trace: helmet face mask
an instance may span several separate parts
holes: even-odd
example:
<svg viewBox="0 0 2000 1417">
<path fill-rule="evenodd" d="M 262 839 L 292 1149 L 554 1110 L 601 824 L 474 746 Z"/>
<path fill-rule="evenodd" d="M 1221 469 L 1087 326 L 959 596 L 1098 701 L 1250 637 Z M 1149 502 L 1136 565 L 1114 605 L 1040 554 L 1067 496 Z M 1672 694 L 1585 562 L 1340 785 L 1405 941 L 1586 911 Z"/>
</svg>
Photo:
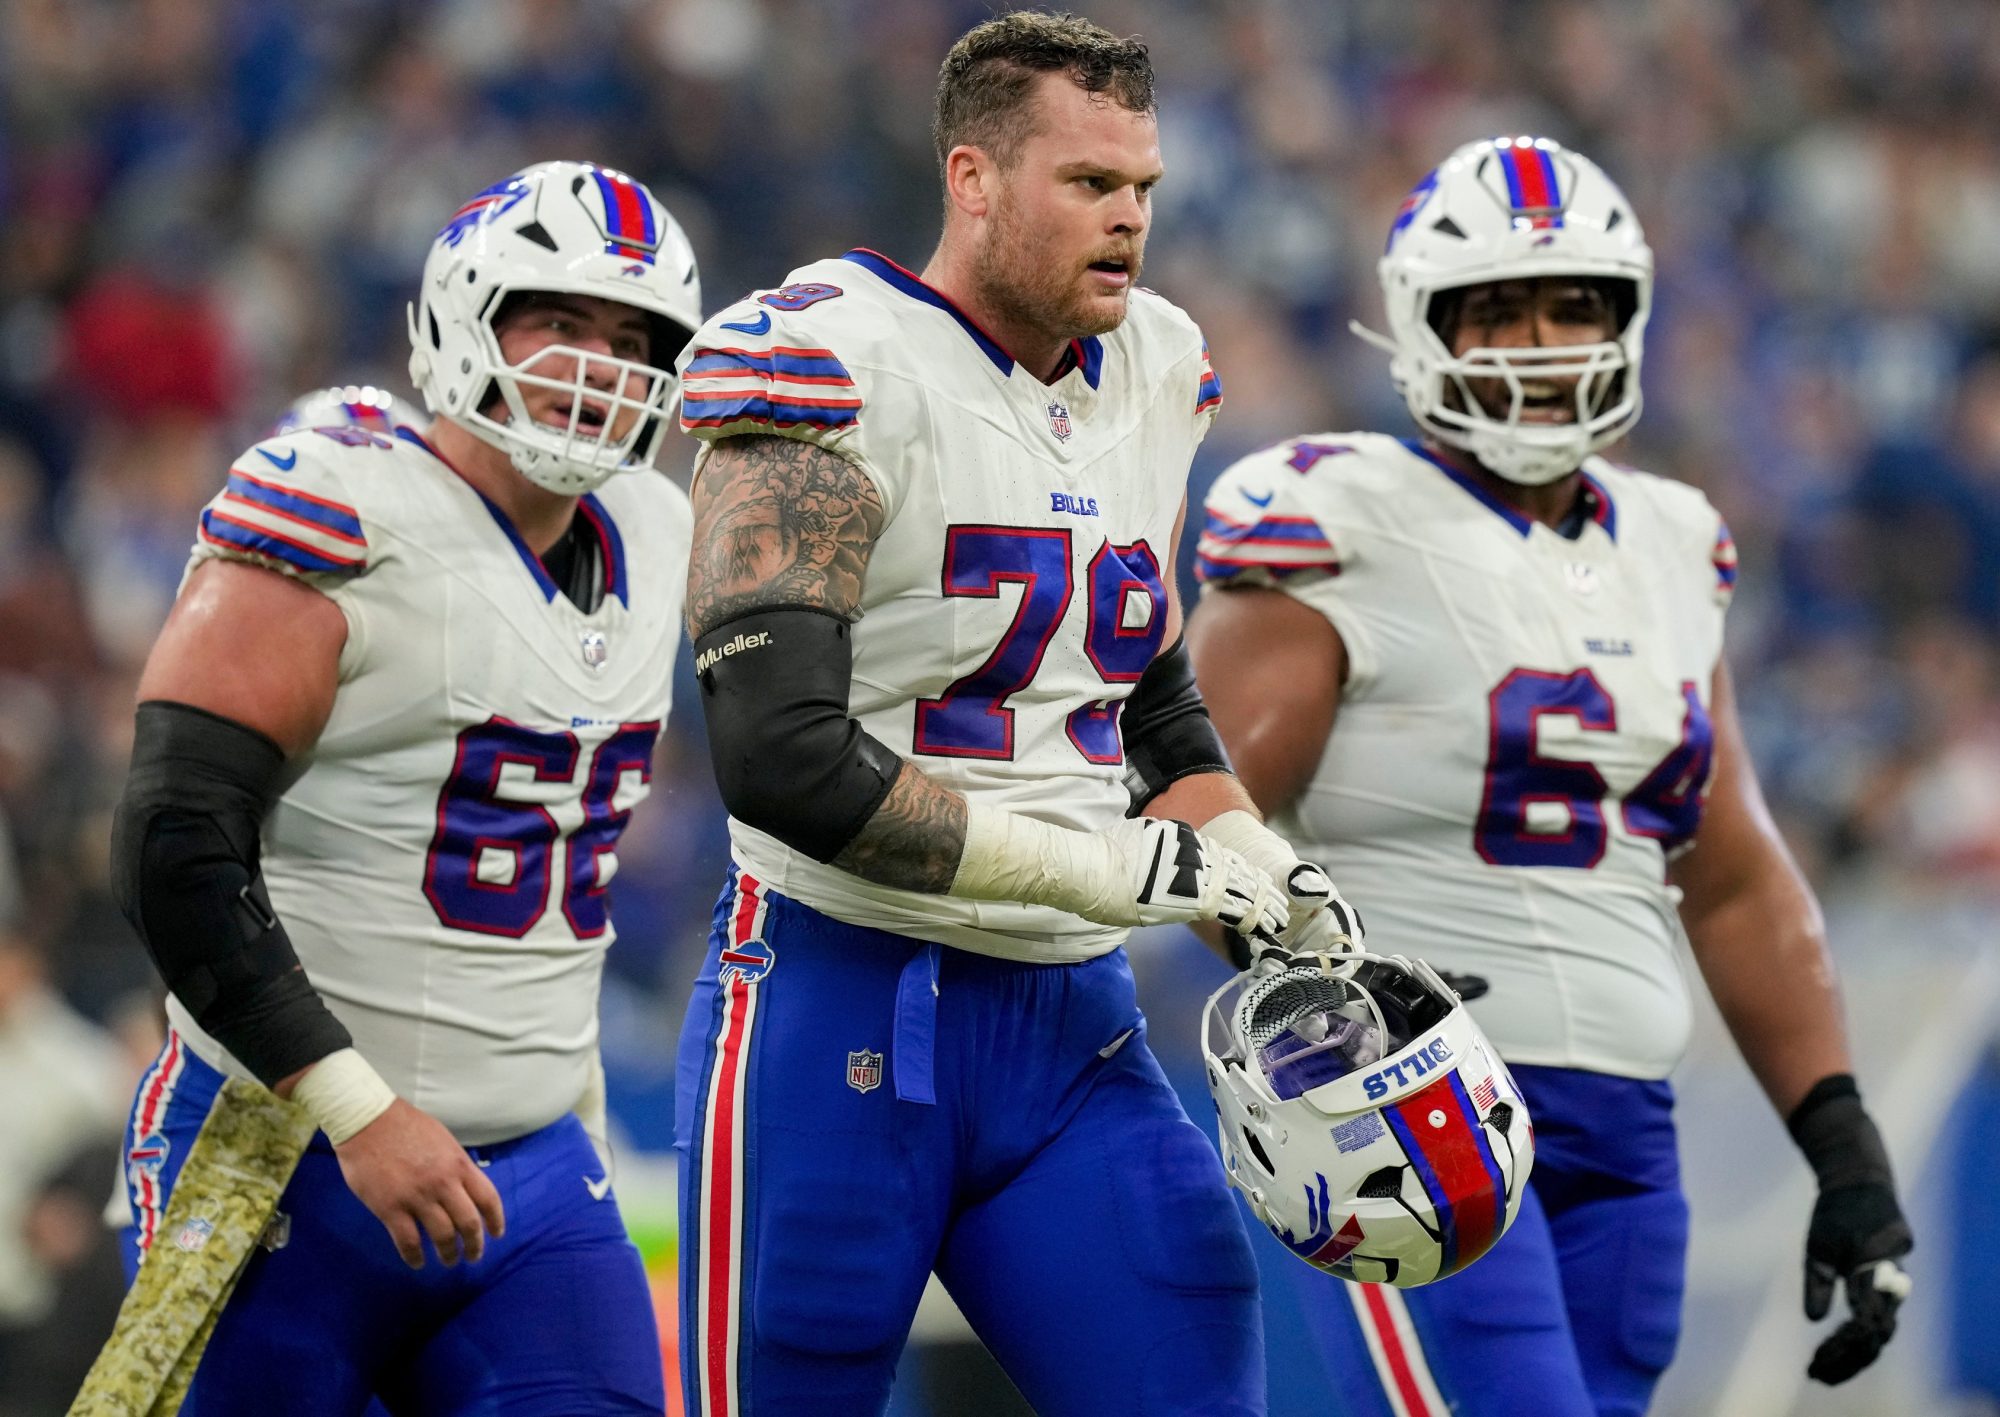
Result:
<svg viewBox="0 0 2000 1417">
<path fill-rule="evenodd" d="M 1303 1261 L 1345 1278 L 1411 1287 L 1452 1274 L 1492 1248 L 1515 1216 L 1533 1158 L 1532 1128 L 1513 1081 L 1455 994 L 1422 961 L 1359 954 L 1294 960 L 1288 966 L 1241 974 L 1212 996 L 1204 1013 L 1204 1053 L 1228 1177 L 1260 1220 Z"/>
<path fill-rule="evenodd" d="M 652 469 L 679 387 L 672 371 L 675 338 L 684 342 L 701 323 L 700 288 L 692 251 L 680 227 L 645 187 L 627 177 L 583 162 L 547 162 L 525 169 L 468 200 L 439 233 L 427 258 L 419 299 L 410 306 L 411 375 L 431 408 L 507 454 L 517 470 L 541 487 L 566 495 L 582 495 L 618 472 Z M 535 293 L 596 297 L 644 313 L 654 338 L 644 362 L 566 345 L 543 345 L 516 363 L 506 360 L 495 325 L 515 296 Z M 528 411 L 533 392 L 554 393 L 568 417 L 564 424 L 538 422 Z"/>
<path fill-rule="evenodd" d="M 1640 368 L 1652 287 L 1653 257 L 1624 194 L 1589 160 L 1546 139 L 1518 138 L 1467 143 L 1416 186 L 1397 215 L 1379 268 L 1389 328 L 1387 337 L 1354 325 L 1357 334 L 1391 353 L 1391 376 L 1421 428 L 1437 441 L 1469 453 L 1498 476 L 1527 486 L 1555 482 L 1629 431 L 1641 414 Z M 1440 299 L 1478 285 L 1563 276 L 1605 282 L 1617 293 L 1614 336 L 1603 342 L 1577 346 L 1477 347 L 1455 354 L 1437 326 Z M 1574 379 L 1572 417 L 1566 424 L 1528 421 L 1523 381 Z M 1474 379 L 1497 381 L 1508 392 L 1505 411 L 1487 410 L 1467 382 Z"/>
</svg>

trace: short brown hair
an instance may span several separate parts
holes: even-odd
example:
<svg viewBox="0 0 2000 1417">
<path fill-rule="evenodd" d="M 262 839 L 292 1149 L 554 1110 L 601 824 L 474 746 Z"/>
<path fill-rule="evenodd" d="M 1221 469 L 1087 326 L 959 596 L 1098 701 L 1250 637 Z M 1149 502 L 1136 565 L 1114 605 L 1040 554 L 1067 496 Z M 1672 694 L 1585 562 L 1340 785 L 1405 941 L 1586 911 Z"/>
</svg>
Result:
<svg viewBox="0 0 2000 1417">
<path fill-rule="evenodd" d="M 1010 166 L 1032 132 L 1028 98 L 1037 77 L 1048 72 L 1065 72 L 1088 94 L 1106 94 L 1132 113 L 1154 111 L 1154 77 L 1146 44 L 1135 37 L 1122 39 L 1090 21 L 1065 12 L 1014 11 L 977 25 L 954 44 L 940 69 L 933 137 L 941 170 L 951 149 L 963 143 L 985 148 L 1003 167 Z"/>
</svg>

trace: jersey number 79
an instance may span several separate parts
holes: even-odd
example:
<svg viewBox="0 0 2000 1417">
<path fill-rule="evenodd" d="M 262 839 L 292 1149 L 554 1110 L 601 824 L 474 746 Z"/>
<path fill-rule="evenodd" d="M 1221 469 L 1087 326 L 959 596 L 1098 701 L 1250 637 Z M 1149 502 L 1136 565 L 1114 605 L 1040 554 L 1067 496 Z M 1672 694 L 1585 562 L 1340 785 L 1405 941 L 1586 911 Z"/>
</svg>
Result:
<svg viewBox="0 0 2000 1417">
<path fill-rule="evenodd" d="M 959 525 L 947 529 L 942 585 L 944 595 L 995 599 L 1005 583 L 1023 588 L 1012 620 L 995 649 L 979 667 L 950 684 L 940 697 L 917 700 L 914 750 L 925 755 L 1010 760 L 1014 757 L 1014 712 L 1006 700 L 1031 684 L 1074 594 L 1070 529 Z M 1156 555 L 1145 541 L 1116 546 L 1107 539 L 1090 561 L 1087 574 L 1088 616 L 1083 649 L 1101 679 L 1108 684 L 1134 684 L 1159 652 L 1166 627 L 1166 595 Z M 1124 761 L 1118 721 L 1122 698 L 1091 701 L 1069 713 L 1066 728 L 1070 742 L 1089 763 L 1116 765 Z M 1127 611 L 1143 597 L 1147 605 L 1142 624 Z"/>
</svg>

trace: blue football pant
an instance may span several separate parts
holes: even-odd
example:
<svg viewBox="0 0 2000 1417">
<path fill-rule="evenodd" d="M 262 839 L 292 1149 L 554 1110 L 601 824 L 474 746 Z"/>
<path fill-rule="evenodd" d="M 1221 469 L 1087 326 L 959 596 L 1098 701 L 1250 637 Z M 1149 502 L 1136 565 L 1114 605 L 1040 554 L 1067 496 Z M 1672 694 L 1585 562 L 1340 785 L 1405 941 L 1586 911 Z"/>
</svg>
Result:
<svg viewBox="0 0 2000 1417">
<path fill-rule="evenodd" d="M 182 1410 L 189 1417 L 361 1414 L 375 1396 L 389 1412 L 470 1417 L 664 1412 L 665 1398 L 660 1346 L 641 1260 L 625 1233 L 614 1199 L 592 1196 L 604 1173 L 579 1121 L 566 1117 L 524 1138 L 467 1149 L 500 1193 L 507 1223 L 504 1237 L 489 1237 L 482 1261 L 446 1269 L 432 1256 L 420 1272 L 405 1267 L 382 1224 L 348 1190 L 325 1134 L 317 1134 L 278 1204 L 290 1232 L 282 1249 L 255 1252 L 217 1324 Z M 137 1222 L 123 1234 L 127 1281 L 136 1273 L 142 1245 L 174 1243 L 158 1229 L 169 1194 L 223 1078 L 171 1035 L 157 1063 L 142 1079 L 126 1134 L 126 1184 Z"/>
<path fill-rule="evenodd" d="M 820 1417 L 881 1412 L 925 1281 L 932 1269 L 1042 1417 L 1128 1413 L 1262 1414 L 1263 1352 L 1252 1258 L 1211 1144 L 1187 1118 L 1150 1053 L 1123 951 L 1080 964 L 1027 966 L 833 921 L 733 871 L 681 1038 L 676 1113 L 681 1165 L 682 1358 L 688 1417 L 807 1413 Z"/>
<path fill-rule="evenodd" d="M 1256 1245 L 1266 1282 L 1290 1285 L 1321 1348 L 1325 1387 L 1284 1383 L 1272 1395 L 1278 1417 L 1443 1417 L 1640 1417 L 1678 1342 L 1688 1230 L 1668 1085 L 1556 1068 L 1514 1066 L 1535 1126 L 1536 1161 L 1517 1219 L 1491 1252 L 1451 1278 L 1410 1290 L 1347 1283 L 1304 1266 L 1273 1239 Z"/>
</svg>

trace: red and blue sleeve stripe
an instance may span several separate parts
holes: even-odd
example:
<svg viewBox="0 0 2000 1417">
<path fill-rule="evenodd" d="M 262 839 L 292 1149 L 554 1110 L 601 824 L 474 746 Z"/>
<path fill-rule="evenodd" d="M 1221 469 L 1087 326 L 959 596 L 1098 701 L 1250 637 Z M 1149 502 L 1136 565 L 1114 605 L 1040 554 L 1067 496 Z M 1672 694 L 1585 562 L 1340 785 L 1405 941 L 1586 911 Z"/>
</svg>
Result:
<svg viewBox="0 0 2000 1417">
<path fill-rule="evenodd" d="M 200 521 L 200 538 L 215 546 L 246 552 L 308 572 L 351 573 L 366 565 L 367 540 L 358 516 L 347 505 L 233 470 L 224 491 L 203 511 Z"/>
<path fill-rule="evenodd" d="M 1717 536 L 1712 555 L 1712 561 L 1717 580 L 1717 589 L 1725 594 L 1734 592 L 1738 576 L 1738 552 L 1732 535 L 1726 523 L 1719 523 Z"/>
<path fill-rule="evenodd" d="M 644 190 L 633 180 L 621 174 L 599 169 L 592 173 L 604 203 L 608 252 L 623 258 L 650 264 L 654 262 L 658 243 L 657 227 L 650 200 Z"/>
<path fill-rule="evenodd" d="M 1533 229 L 1564 226 L 1559 176 L 1551 155 L 1544 149 L 1529 144 L 1504 143 L 1497 150 L 1508 189 L 1510 206 L 1517 214 L 1529 218 Z"/>
<path fill-rule="evenodd" d="M 1225 581 L 1254 570 L 1279 580 L 1306 570 L 1322 575 L 1339 575 L 1340 563 L 1334 547 L 1320 525 L 1309 517 L 1273 515 L 1245 524 L 1209 509 L 1197 548 L 1196 575 L 1203 582 Z"/>
<path fill-rule="evenodd" d="M 703 348 L 689 364 L 685 377 L 717 379 L 728 376 L 761 378 L 767 380 L 780 377 L 789 383 L 852 387 L 853 382 L 844 366 L 830 351 L 776 347 L 766 351 Z"/>
<path fill-rule="evenodd" d="M 828 431 L 857 424 L 863 402 L 856 384 L 842 363 L 829 349 L 776 346 L 761 351 L 729 347 L 700 347 L 690 360 L 683 378 L 682 425 L 687 431 L 720 428 L 741 422 L 775 427 L 808 427 Z"/>
<path fill-rule="evenodd" d="M 1202 344 L 1202 376 L 1197 392 L 1197 401 L 1195 411 L 1197 415 L 1220 406 L 1223 400 L 1222 384 L 1212 365 L 1206 340 Z"/>
<path fill-rule="evenodd" d="M 1405 1152 L 1438 1217 L 1443 1251 L 1438 1277 L 1452 1274 L 1485 1253 L 1498 1239 L 1504 1227 L 1507 1197 L 1505 1181 L 1462 1082 L 1455 1069 L 1382 1112 Z"/>
</svg>

